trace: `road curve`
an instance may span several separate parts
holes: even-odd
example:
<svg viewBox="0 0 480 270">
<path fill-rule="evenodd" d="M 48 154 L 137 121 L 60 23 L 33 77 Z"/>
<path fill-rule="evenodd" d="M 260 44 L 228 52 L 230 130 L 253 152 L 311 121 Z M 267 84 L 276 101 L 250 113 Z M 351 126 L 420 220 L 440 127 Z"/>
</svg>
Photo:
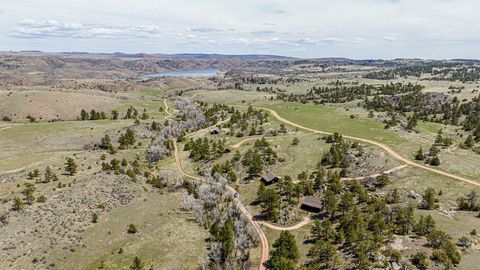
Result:
<svg viewBox="0 0 480 270">
<path fill-rule="evenodd" d="M 283 227 L 274 225 L 270 223 L 261 221 L 257 221 L 257 223 L 258 223 L 269 228 L 274 230 L 285 231 L 295 230 L 300 228 L 313 222 L 314 221 L 309 218 L 311 217 L 305 217 L 303 221 L 302 221 L 297 224 L 287 227 Z"/>
<path fill-rule="evenodd" d="M 169 111 L 169 107 L 167 103 L 167 99 L 163 99 L 163 102 L 165 106 L 165 109 L 164 110 L 167 115 L 166 114 L 165 119 L 170 118 L 173 116 Z"/>
<path fill-rule="evenodd" d="M 370 144 L 375 145 L 385 150 L 389 155 L 398 160 L 406 164 L 431 172 L 447 177 L 470 184 L 480 187 L 480 183 L 476 181 L 463 177 L 459 176 L 446 172 L 417 163 L 404 157 L 386 145 L 372 140 L 345 135 L 342 134 L 344 138 L 358 141 Z M 282 117 L 274 110 L 268 108 L 262 107 L 257 107 L 269 112 L 276 118 L 280 121 L 289 125 L 303 129 L 309 131 L 320 134 L 330 135 L 333 133 L 314 129 L 303 126 L 299 124 L 293 122 Z"/>
<path fill-rule="evenodd" d="M 252 136 L 245 138 L 238 142 L 230 146 L 233 148 L 238 148 L 242 146 L 245 143 L 249 141 L 250 141 L 263 138 L 268 139 L 272 139 L 286 137 L 299 136 L 306 135 L 309 133 L 305 133 L 301 134 L 287 134 L 283 135 L 271 136 L 258 135 Z"/>
</svg>

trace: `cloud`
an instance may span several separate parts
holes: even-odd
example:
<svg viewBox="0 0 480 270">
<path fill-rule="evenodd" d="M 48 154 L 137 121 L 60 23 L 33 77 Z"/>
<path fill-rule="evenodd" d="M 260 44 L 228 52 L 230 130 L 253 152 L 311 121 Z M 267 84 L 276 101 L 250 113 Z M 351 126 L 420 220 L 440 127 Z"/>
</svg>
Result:
<svg viewBox="0 0 480 270">
<path fill-rule="evenodd" d="M 275 32 L 277 31 L 269 30 L 257 30 L 255 31 L 251 31 L 250 33 L 254 35 L 269 35 L 277 33 Z"/>
<path fill-rule="evenodd" d="M 246 45 L 250 43 L 250 41 L 248 39 L 244 38 L 233 38 L 229 40 L 228 39 L 227 44 L 242 45 Z"/>
<path fill-rule="evenodd" d="M 325 43 L 330 44 L 339 43 L 343 41 L 342 39 L 334 37 L 325 37 L 327 38 L 323 38 L 321 41 Z"/>
<path fill-rule="evenodd" d="M 386 35 L 388 36 L 383 36 L 382 39 L 386 41 L 392 42 L 396 42 L 397 41 L 397 37 L 393 36 L 392 36 Z"/>
<path fill-rule="evenodd" d="M 191 32 L 209 33 L 214 32 L 224 32 L 225 30 L 219 28 L 209 27 L 198 27 L 194 28 L 188 28 L 187 30 Z"/>
<path fill-rule="evenodd" d="M 29 19 L 24 19 L 18 23 L 19 27 L 8 33 L 7 36 L 17 38 L 49 38 L 53 37 L 60 38 L 107 38 L 111 39 L 128 38 L 151 38 L 160 35 L 162 31 L 159 26 L 154 25 L 142 26 L 124 26 L 102 25 L 89 25 L 71 22 L 61 22 L 54 20 L 49 20 L 37 21 Z"/>
<path fill-rule="evenodd" d="M 303 37 L 305 38 L 301 38 L 296 41 L 296 43 L 304 45 L 314 45 L 318 44 L 319 41 L 315 38 L 309 37 Z"/>
</svg>

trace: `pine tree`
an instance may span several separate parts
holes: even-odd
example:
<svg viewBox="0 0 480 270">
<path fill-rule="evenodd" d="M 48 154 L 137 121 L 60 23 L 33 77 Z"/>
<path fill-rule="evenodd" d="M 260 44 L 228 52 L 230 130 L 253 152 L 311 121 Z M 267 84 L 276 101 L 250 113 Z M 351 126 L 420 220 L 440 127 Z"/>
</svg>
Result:
<svg viewBox="0 0 480 270">
<path fill-rule="evenodd" d="M 35 200 L 34 194 L 33 194 L 35 190 L 35 186 L 31 183 L 25 183 L 25 187 L 23 191 L 22 190 L 22 194 L 24 194 L 27 204 L 31 205 Z"/>
<path fill-rule="evenodd" d="M 131 267 L 130 266 L 130 270 L 143 270 L 145 269 L 144 264 L 138 256 L 136 256 L 133 261 L 133 263 Z"/>
<path fill-rule="evenodd" d="M 299 144 L 299 139 L 295 137 L 292 142 L 292 146 L 293 144 L 294 146 Z"/>
<path fill-rule="evenodd" d="M 219 234 L 220 241 L 221 241 L 223 245 L 222 252 L 222 259 L 224 263 L 232 254 L 234 247 L 234 237 L 233 222 L 230 217 L 225 223 Z"/>
<path fill-rule="evenodd" d="M 440 159 L 436 156 L 434 157 L 430 160 L 430 165 L 435 166 L 439 166 L 440 164 Z"/>
<path fill-rule="evenodd" d="M 270 220 L 274 222 L 277 222 L 279 217 L 280 199 L 281 199 L 280 195 L 275 192 L 274 190 L 270 189 L 265 189 L 263 192 L 262 200 L 260 201 L 262 210 L 262 212 L 266 218 L 266 219 Z"/>
<path fill-rule="evenodd" d="M 73 158 L 68 157 L 67 159 L 66 157 L 65 168 L 66 173 L 72 176 L 76 174 L 77 170 L 77 165 L 74 160 Z"/>
<path fill-rule="evenodd" d="M 18 197 L 14 197 L 13 202 L 12 210 L 13 209 L 14 211 L 18 211 L 22 209 L 23 209 L 24 205 L 23 201 Z"/>
<path fill-rule="evenodd" d="M 339 264 L 339 257 L 335 245 L 327 241 L 321 240 L 317 240 L 309 251 L 308 256 L 312 258 L 310 263 L 308 269 L 335 269 Z"/>
<path fill-rule="evenodd" d="M 271 253 L 271 255 L 272 259 L 276 257 L 283 257 L 287 259 L 291 260 L 296 263 L 299 259 L 300 257 L 300 253 L 296 243 L 296 240 L 293 234 L 288 231 L 282 231 L 280 234 L 279 238 L 274 242 L 273 246 L 274 250 Z"/>
<path fill-rule="evenodd" d="M 112 110 L 111 112 L 111 116 L 112 120 L 117 120 L 119 115 L 119 112 L 116 110 Z"/>
<path fill-rule="evenodd" d="M 80 119 L 84 121 L 89 119 L 89 115 L 87 111 L 83 109 L 82 108 L 80 115 Z"/>
<path fill-rule="evenodd" d="M 47 166 L 44 172 L 44 178 L 43 183 L 48 183 L 52 181 L 57 181 L 58 179 L 55 173 L 51 170 L 49 166 Z"/>
<path fill-rule="evenodd" d="M 425 156 L 424 158 L 424 154 L 422 149 L 420 146 L 420 148 L 415 156 L 415 159 L 418 160 L 424 160 Z"/>
<path fill-rule="evenodd" d="M 464 146 L 468 148 L 472 148 L 475 144 L 475 142 L 472 135 L 469 135 L 465 141 L 464 144 Z"/>
<path fill-rule="evenodd" d="M 97 223 L 98 221 L 98 214 L 97 213 L 93 213 L 92 216 L 92 223 Z"/>
</svg>

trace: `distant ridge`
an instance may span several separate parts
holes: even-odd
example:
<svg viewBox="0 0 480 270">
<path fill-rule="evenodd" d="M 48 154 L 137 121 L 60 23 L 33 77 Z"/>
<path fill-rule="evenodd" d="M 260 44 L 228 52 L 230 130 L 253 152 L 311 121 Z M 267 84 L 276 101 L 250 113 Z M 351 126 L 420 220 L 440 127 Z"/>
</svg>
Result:
<svg viewBox="0 0 480 270">
<path fill-rule="evenodd" d="M 313 63 L 336 64 L 381 65 L 389 66 L 393 64 L 402 65 L 408 65 L 414 63 L 456 62 L 471 63 L 480 64 L 480 59 L 463 59 L 459 58 L 449 59 L 432 59 L 410 58 L 380 59 L 382 58 L 373 59 L 354 59 L 342 57 L 322 57 L 302 58 L 278 55 L 260 54 L 224 54 L 192 53 L 162 54 L 164 53 L 125 53 L 121 52 L 103 53 L 97 53 L 76 51 L 54 52 L 45 52 L 38 50 L 24 50 L 20 51 L 0 51 L 0 55 L 15 55 L 48 56 L 94 57 L 103 57 L 149 59 L 180 60 L 196 59 L 197 60 L 229 59 L 250 60 L 279 60 L 296 61 L 296 63 Z"/>
</svg>

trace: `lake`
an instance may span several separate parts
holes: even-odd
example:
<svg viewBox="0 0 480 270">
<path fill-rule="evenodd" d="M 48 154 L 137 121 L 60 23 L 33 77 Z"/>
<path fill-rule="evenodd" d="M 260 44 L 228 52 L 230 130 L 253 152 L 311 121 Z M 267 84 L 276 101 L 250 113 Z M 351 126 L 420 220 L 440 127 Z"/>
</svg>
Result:
<svg viewBox="0 0 480 270">
<path fill-rule="evenodd" d="M 213 68 L 212 69 L 194 70 L 184 70 L 176 71 L 164 72 L 158 73 L 146 74 L 142 76 L 142 79 L 148 79 L 166 76 L 169 77 L 182 77 L 203 76 L 213 76 L 217 75 L 220 71 L 219 69 Z"/>
</svg>

